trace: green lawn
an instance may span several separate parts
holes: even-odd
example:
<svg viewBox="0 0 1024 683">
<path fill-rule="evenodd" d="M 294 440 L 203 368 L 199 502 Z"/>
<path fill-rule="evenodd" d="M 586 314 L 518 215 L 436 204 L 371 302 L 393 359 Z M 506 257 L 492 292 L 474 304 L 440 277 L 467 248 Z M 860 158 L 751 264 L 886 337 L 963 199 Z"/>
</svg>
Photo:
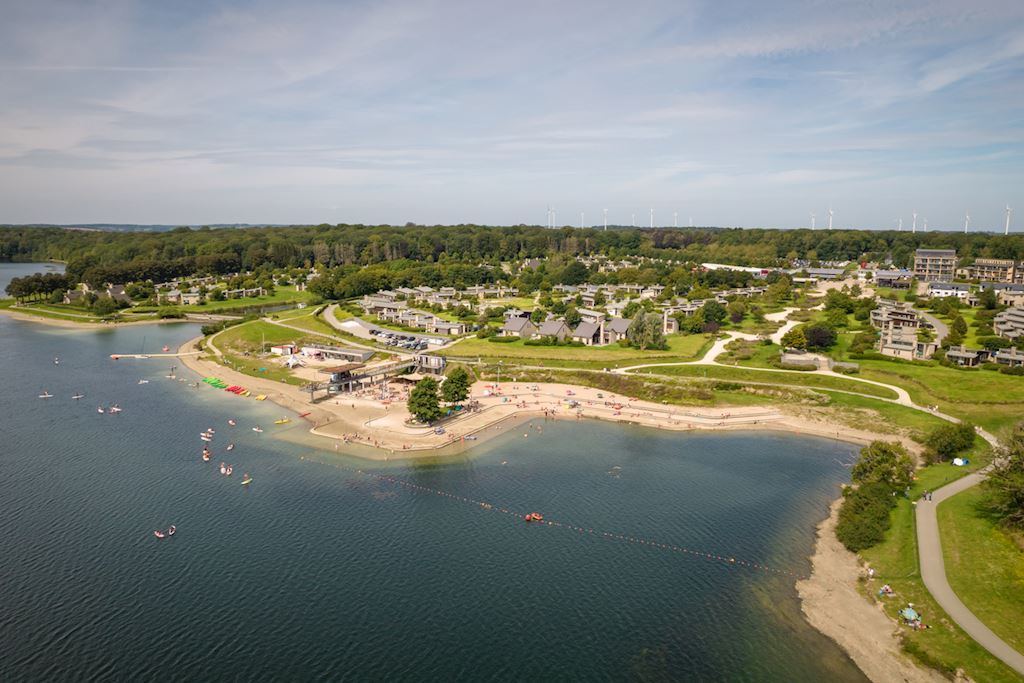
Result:
<svg viewBox="0 0 1024 683">
<path fill-rule="evenodd" d="M 272 345 L 290 342 L 300 343 L 304 340 L 315 343 L 316 339 L 312 337 L 306 338 L 300 332 L 262 321 L 258 320 L 244 323 L 230 327 L 217 335 L 214 342 L 218 349 L 227 352 L 231 349 L 253 353 L 258 353 L 262 342 L 267 350 Z"/>
<path fill-rule="evenodd" d="M 494 362 L 500 360 L 511 363 L 589 368 L 620 367 L 651 362 L 672 362 L 693 360 L 700 357 L 712 343 L 708 335 L 669 335 L 668 340 L 669 348 L 663 351 L 651 350 L 641 351 L 616 345 L 589 347 L 557 346 L 526 346 L 522 340 L 505 343 L 499 343 L 473 337 L 468 338 L 438 353 L 442 355 L 461 357 L 479 357 L 486 361 Z"/>
<path fill-rule="evenodd" d="M 900 499 L 891 516 L 892 525 L 882 543 L 860 554 L 876 571 L 876 581 L 863 584 L 864 592 L 873 598 L 882 583 L 889 583 L 896 592 L 895 596 L 881 601 L 888 615 L 896 620 L 898 610 L 911 601 L 932 628 L 925 631 L 911 631 L 904 627 L 900 628 L 906 651 L 921 661 L 949 674 L 961 667 L 975 681 L 1020 681 L 1018 675 L 986 651 L 949 620 L 922 583 L 919 572 L 912 500 L 918 499 L 923 491 L 933 489 L 987 463 L 987 456 L 972 455 L 972 467 L 956 468 L 948 464 L 940 464 L 919 470 L 909 498 Z"/>
<path fill-rule="evenodd" d="M 1024 613 L 1024 552 L 997 524 L 996 520 L 978 507 L 985 494 L 979 485 L 961 493 L 942 503 L 937 510 L 947 577 L 954 590 L 968 608 L 999 636 L 1019 651 L 1024 651 L 1024 631 L 1018 621 Z"/>
<path fill-rule="evenodd" d="M 981 425 L 996 433 L 1015 423 L 1024 412 L 1024 378 L 986 370 L 966 371 L 925 363 L 903 363 L 875 360 L 859 360 L 861 377 L 899 386 L 907 390 L 915 402 L 921 405 L 938 405 L 942 411 Z"/>
<path fill-rule="evenodd" d="M 642 373 L 677 376 L 714 378 L 734 381 L 795 386 L 816 389 L 833 389 L 892 399 L 897 398 L 897 394 L 890 389 L 846 378 L 800 372 L 766 372 L 740 367 L 722 367 L 702 365 L 684 365 L 642 369 Z"/>
<path fill-rule="evenodd" d="M 821 389 L 831 397 L 830 408 L 834 408 L 837 412 L 833 419 L 858 427 L 864 427 L 866 423 L 874 430 L 896 433 L 905 430 L 910 430 L 912 434 L 923 435 L 938 427 L 949 423 L 944 420 L 928 413 L 912 408 L 865 397 L 829 391 L 828 389 Z M 868 420 L 859 411 L 870 410 L 877 414 Z"/>
</svg>

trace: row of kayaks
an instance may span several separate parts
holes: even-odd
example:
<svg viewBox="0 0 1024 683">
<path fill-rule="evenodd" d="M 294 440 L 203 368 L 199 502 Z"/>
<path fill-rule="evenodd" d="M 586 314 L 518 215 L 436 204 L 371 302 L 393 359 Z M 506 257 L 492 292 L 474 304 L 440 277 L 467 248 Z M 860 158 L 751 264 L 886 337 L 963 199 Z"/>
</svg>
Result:
<svg viewBox="0 0 1024 683">
<path fill-rule="evenodd" d="M 236 385 L 229 385 L 222 380 L 214 377 L 206 377 L 201 381 L 215 388 L 221 389 L 237 395 L 247 397 L 251 396 L 251 391 L 243 387 Z M 262 401 L 267 399 L 267 395 L 262 394 L 254 396 L 254 400 Z"/>
</svg>

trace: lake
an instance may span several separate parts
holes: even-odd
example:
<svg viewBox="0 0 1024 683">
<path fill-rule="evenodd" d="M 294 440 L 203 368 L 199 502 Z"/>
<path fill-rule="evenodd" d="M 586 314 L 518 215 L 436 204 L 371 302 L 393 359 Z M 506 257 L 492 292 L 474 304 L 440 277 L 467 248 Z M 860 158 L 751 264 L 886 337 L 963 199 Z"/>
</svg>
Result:
<svg viewBox="0 0 1024 683">
<path fill-rule="evenodd" d="M 0 680 L 586 680 L 864 681 L 863 676 L 835 644 L 805 624 L 793 583 L 808 572 L 815 530 L 856 452 L 850 444 L 771 433 L 680 434 L 597 422 L 533 422 L 482 446 L 476 455 L 426 463 L 373 464 L 299 443 L 304 424 L 272 425 L 283 409 L 202 386 L 168 378 L 168 360 L 110 360 L 108 355 L 177 344 L 198 333 L 191 323 L 75 332 L 0 317 L 0 501 L 0 552 L 3 580 L 0 607 Z M 199 432 L 214 427 L 213 463 L 201 461 Z M 532 511 L 585 531 L 522 521 L 521 515 Z M 152 530 L 177 525 L 176 536 L 158 541 Z M 216 472 L 221 460 L 235 465 L 232 478 Z M 243 471 L 254 476 L 250 487 L 239 485 Z M 97 413 L 115 402 L 121 414 Z"/>
</svg>

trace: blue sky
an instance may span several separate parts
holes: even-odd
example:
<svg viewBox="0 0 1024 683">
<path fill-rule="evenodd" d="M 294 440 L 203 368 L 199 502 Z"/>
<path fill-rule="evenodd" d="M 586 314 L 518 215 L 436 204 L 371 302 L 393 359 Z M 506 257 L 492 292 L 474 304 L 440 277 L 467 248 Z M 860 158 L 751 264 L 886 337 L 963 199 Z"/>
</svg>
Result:
<svg viewBox="0 0 1024 683">
<path fill-rule="evenodd" d="M 950 0 L 862 2 L 808 1 L 532 2 L 499 3 L 420 0 L 359 2 L 69 1 L 0 2 L 0 222 L 276 223 L 335 222 L 545 224 L 547 205 L 555 206 L 559 224 L 599 223 L 605 207 L 613 224 L 647 224 L 653 207 L 656 224 L 713 225 L 804 227 L 813 211 L 822 227 L 831 205 L 836 227 L 892 227 L 919 211 L 918 228 L 961 228 L 967 211 L 974 229 L 1002 228 L 1005 203 L 1024 209 L 1024 2 Z"/>
</svg>

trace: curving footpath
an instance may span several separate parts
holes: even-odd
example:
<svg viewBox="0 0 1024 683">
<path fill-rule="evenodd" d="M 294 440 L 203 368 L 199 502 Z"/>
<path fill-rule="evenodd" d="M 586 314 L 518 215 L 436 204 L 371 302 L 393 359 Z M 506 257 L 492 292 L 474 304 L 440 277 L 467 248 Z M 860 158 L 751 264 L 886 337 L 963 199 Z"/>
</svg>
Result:
<svg viewBox="0 0 1024 683">
<path fill-rule="evenodd" d="M 932 492 L 932 501 L 918 501 L 915 514 L 919 564 L 922 580 L 928 590 L 949 617 L 980 645 L 1012 669 L 1024 676 L 1024 656 L 994 633 L 963 604 L 950 585 L 946 576 L 936 511 L 937 506 L 949 498 L 980 483 L 985 477 L 985 469 L 961 478 Z M 897 393 L 898 399 L 872 398 L 909 407 L 954 423 L 961 421 L 957 418 L 914 403 L 907 391 L 897 386 L 823 370 L 800 374 L 825 374 L 884 387 Z M 717 357 L 725 351 L 725 346 L 734 339 L 748 339 L 754 336 L 732 332 L 724 339 L 717 341 L 703 358 L 696 361 L 686 362 L 644 364 L 617 369 L 612 372 L 624 374 L 637 369 L 685 365 L 714 365 L 724 367 L 733 367 L 718 362 Z M 993 434 L 979 428 L 978 434 L 995 448 L 1000 444 Z M 772 368 L 746 368 L 745 369 L 767 372 L 798 372 Z M 935 321 L 937 329 L 941 334 L 942 321 Z"/>
</svg>

